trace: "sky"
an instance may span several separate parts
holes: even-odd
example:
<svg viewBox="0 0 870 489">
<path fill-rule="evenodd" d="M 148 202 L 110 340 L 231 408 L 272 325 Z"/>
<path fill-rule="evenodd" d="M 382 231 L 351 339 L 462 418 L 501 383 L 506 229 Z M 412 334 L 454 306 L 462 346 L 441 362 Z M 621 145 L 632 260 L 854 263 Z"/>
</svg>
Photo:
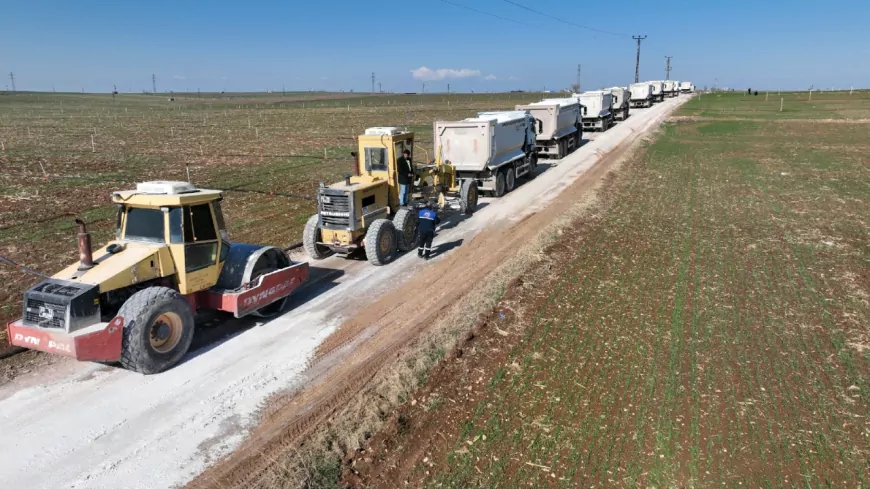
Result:
<svg viewBox="0 0 870 489">
<path fill-rule="evenodd" d="M 787 89 L 870 87 L 870 42 L 865 35 L 870 0 L 815 1 L 795 0 L 654 1 L 586 2 L 567 0 L 382 0 L 375 2 L 347 0 L 317 1 L 298 0 L 247 2 L 206 1 L 2 0 L 0 11 L 0 88 L 9 88 L 9 72 L 13 72 L 17 90 L 109 92 L 115 85 L 120 92 L 151 91 L 152 74 L 156 75 L 158 91 L 371 90 L 372 71 L 382 91 L 421 92 L 455 91 L 558 90 L 577 82 L 577 64 L 581 64 L 581 89 L 630 84 L 634 79 L 636 44 L 631 35 L 647 35 L 641 46 L 640 78 L 648 80 L 665 79 L 665 56 L 672 56 L 671 79 L 693 81 L 697 87 Z M 514 4 L 526 6 L 546 15 L 539 15 Z"/>
</svg>

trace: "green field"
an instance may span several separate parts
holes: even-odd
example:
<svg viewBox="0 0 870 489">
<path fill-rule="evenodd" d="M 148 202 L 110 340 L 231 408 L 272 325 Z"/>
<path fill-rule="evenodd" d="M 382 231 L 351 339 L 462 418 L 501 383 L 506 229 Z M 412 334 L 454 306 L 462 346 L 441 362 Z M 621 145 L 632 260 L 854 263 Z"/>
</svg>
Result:
<svg viewBox="0 0 870 489">
<path fill-rule="evenodd" d="M 413 487 L 866 487 L 870 482 L 870 197 L 870 93 L 788 94 L 782 113 L 777 100 L 735 94 L 707 95 L 686 104 L 653 141 L 621 169 L 591 216 L 575 223 L 549 253 L 555 275 L 530 277 L 518 292 L 505 299 L 472 350 L 413 397 L 421 402 L 403 411 L 408 429 L 365 453 L 375 461 L 355 467 L 372 486 L 388 487 L 406 481 Z"/>
<path fill-rule="evenodd" d="M 131 188 L 140 180 L 187 180 L 187 168 L 194 183 L 206 187 L 271 191 L 313 197 L 319 183 L 335 181 L 350 170 L 355 139 L 368 126 L 397 126 L 415 131 L 420 144 L 414 158 L 420 161 L 432 159 L 432 121 L 464 118 L 483 110 L 502 109 L 542 98 L 540 94 L 431 94 L 411 95 L 304 92 L 280 94 L 179 94 L 160 96 L 0 92 L 0 141 L 5 149 L 0 154 L 0 254 L 46 273 L 53 273 L 77 258 L 73 221 L 78 216 L 89 222 L 97 243 L 110 239 L 113 211 L 108 199 L 112 191 Z M 304 223 L 316 209 L 310 200 L 228 191 L 224 208 L 233 240 L 284 246 L 299 241 Z M 20 314 L 20 294 L 34 279 L 6 266 L 0 266 L 0 322 Z"/>
</svg>

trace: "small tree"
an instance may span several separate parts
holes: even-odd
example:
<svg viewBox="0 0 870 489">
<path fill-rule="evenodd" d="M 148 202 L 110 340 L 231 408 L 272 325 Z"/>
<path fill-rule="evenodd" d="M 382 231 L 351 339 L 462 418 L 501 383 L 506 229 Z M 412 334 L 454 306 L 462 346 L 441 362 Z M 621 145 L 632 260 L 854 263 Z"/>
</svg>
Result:
<svg viewBox="0 0 870 489">
<path fill-rule="evenodd" d="M 580 84 L 579 83 L 575 83 L 571 85 L 571 88 L 572 92 L 577 93 L 579 93 L 580 88 Z"/>
</svg>

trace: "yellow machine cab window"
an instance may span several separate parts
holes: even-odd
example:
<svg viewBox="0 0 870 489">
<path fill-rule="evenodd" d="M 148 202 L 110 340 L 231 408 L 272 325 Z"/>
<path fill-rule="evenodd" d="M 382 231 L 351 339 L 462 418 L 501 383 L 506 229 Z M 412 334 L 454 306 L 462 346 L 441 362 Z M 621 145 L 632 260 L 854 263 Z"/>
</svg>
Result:
<svg viewBox="0 0 870 489">
<path fill-rule="evenodd" d="M 165 242 L 164 229 L 164 217 L 163 212 L 159 209 L 131 207 L 126 207 L 126 213 L 124 239 L 136 241 L 161 242 Z"/>
<path fill-rule="evenodd" d="M 382 147 L 366 147 L 364 152 L 365 156 L 365 168 L 367 172 L 378 171 L 388 171 L 387 154 L 387 149 Z"/>
</svg>

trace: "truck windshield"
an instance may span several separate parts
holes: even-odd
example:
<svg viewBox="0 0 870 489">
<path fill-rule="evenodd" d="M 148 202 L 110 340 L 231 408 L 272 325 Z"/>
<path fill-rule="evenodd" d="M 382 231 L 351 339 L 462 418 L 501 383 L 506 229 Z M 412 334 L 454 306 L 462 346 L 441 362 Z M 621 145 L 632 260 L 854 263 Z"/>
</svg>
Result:
<svg viewBox="0 0 870 489">
<path fill-rule="evenodd" d="M 127 213 L 125 229 L 125 239 L 132 240 L 140 240 L 164 242 L 164 221 L 163 212 L 158 209 L 136 208 L 131 207 L 127 209 Z"/>
</svg>

